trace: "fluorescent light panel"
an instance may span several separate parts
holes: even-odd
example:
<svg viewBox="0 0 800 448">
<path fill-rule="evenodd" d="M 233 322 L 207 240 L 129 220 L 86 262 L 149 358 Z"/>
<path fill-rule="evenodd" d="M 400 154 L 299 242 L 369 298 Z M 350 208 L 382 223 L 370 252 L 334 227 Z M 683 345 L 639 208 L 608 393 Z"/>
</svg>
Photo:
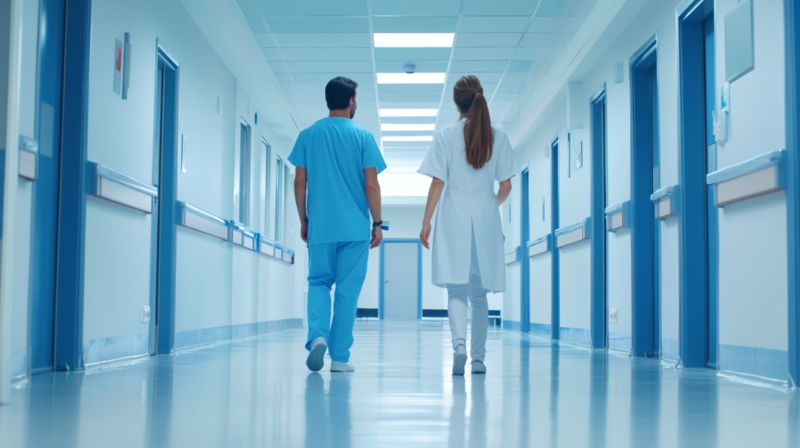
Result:
<svg viewBox="0 0 800 448">
<path fill-rule="evenodd" d="M 444 84 L 446 73 L 415 73 L 411 74 L 405 73 L 377 73 L 377 78 L 378 84 Z"/>
<path fill-rule="evenodd" d="M 433 136 L 383 136 L 381 141 L 389 141 L 410 142 L 425 142 L 433 140 Z"/>
<path fill-rule="evenodd" d="M 381 131 L 435 131 L 435 123 L 427 124 L 409 124 L 387 123 L 381 123 Z"/>
<path fill-rule="evenodd" d="M 439 109 L 379 109 L 379 113 L 380 117 L 436 117 Z"/>
<path fill-rule="evenodd" d="M 454 39 L 454 33 L 374 33 L 374 47 L 414 48 L 431 47 L 443 47 L 447 48 L 452 47 Z"/>
</svg>

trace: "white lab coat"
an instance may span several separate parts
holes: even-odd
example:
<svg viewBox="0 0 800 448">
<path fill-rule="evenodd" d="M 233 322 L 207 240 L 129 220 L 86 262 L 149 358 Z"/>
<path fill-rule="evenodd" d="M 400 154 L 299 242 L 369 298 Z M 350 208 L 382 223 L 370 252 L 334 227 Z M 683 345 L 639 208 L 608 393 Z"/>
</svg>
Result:
<svg viewBox="0 0 800 448">
<path fill-rule="evenodd" d="M 467 163 L 463 134 L 466 118 L 457 123 L 443 128 L 436 133 L 430 149 L 418 172 L 444 181 L 445 186 L 440 199 L 433 238 L 432 271 L 432 283 L 441 286 L 469 283 L 472 243 L 476 245 L 478 272 L 484 289 L 496 292 L 505 291 L 505 266 L 502 222 L 493 183 L 507 180 L 519 173 L 520 167 L 512 148 L 504 132 L 494 127 L 494 142 L 492 158 L 478 171 Z"/>
</svg>

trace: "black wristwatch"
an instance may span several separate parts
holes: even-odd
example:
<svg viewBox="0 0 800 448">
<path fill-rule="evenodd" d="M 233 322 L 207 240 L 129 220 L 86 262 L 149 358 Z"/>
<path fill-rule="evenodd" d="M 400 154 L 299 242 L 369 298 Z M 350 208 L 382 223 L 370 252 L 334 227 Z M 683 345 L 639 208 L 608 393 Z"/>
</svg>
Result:
<svg viewBox="0 0 800 448">
<path fill-rule="evenodd" d="M 372 225 L 373 228 L 377 227 L 381 227 L 383 223 L 383 221 L 376 221 L 378 222 L 374 222 Z"/>
</svg>

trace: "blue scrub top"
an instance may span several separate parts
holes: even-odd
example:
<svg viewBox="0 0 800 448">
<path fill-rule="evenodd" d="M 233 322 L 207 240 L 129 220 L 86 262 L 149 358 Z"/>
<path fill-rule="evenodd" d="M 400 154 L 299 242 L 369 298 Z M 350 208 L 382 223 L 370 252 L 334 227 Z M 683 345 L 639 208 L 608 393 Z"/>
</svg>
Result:
<svg viewBox="0 0 800 448">
<path fill-rule="evenodd" d="M 308 194 L 307 211 L 309 221 L 308 246 L 328 243 L 369 240 L 371 235 L 370 217 L 365 189 L 364 169 L 377 168 L 378 174 L 386 168 L 386 164 L 372 134 L 346 118 L 328 117 L 320 120 L 300 133 L 289 159 L 292 164 L 307 171 Z"/>
</svg>

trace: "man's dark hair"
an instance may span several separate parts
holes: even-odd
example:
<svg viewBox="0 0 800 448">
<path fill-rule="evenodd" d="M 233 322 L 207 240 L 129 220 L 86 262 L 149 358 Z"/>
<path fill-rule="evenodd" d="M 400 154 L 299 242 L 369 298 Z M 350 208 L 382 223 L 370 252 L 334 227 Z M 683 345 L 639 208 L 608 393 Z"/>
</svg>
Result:
<svg viewBox="0 0 800 448">
<path fill-rule="evenodd" d="M 329 110 L 336 110 L 347 109 L 349 106 L 349 100 L 354 97 L 358 84 L 352 80 L 344 77 L 336 77 L 330 81 L 326 86 L 325 91 L 327 106 Z"/>
</svg>

